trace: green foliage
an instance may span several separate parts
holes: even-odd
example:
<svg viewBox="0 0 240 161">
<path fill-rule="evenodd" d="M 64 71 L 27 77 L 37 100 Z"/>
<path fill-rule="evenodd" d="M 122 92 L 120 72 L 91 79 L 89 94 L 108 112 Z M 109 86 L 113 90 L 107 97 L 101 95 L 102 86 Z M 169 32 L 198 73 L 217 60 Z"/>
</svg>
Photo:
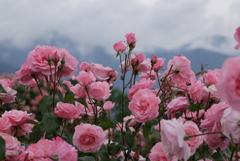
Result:
<svg viewBox="0 0 240 161">
<path fill-rule="evenodd" d="M 3 138 L 1 136 L 0 138 L 0 159 L 1 161 L 4 157 L 6 150 L 5 142 Z"/>
<path fill-rule="evenodd" d="M 95 161 L 95 159 L 91 156 L 82 156 L 84 157 L 80 157 L 79 156 L 78 161 Z"/>
<path fill-rule="evenodd" d="M 43 115 L 42 122 L 42 123 L 44 131 L 48 132 L 46 133 L 51 133 L 55 130 L 60 127 L 62 120 L 62 119 L 58 117 L 53 113 L 46 113 Z"/>
</svg>

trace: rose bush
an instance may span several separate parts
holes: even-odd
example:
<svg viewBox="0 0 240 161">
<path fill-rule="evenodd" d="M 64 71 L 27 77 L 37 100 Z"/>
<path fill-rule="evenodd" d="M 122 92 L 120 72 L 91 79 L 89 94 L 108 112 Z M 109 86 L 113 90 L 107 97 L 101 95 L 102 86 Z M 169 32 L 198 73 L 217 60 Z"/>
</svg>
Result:
<svg viewBox="0 0 240 161">
<path fill-rule="evenodd" d="M 7 161 L 48 161 L 52 160 L 67 161 L 138 161 L 147 161 L 164 160 L 168 161 L 219 160 L 231 161 L 240 159 L 239 151 L 240 133 L 239 129 L 240 115 L 239 109 L 240 97 L 239 57 L 229 58 L 225 61 L 221 69 L 207 70 L 201 69 L 200 73 L 194 74 L 191 68 L 191 61 L 183 55 L 174 56 L 164 67 L 165 58 L 155 56 L 149 57 L 142 53 L 134 53 L 137 42 L 134 32 L 125 35 L 126 40 L 117 42 L 112 46 L 120 63 L 118 72 L 109 67 L 105 67 L 101 64 L 82 62 L 79 66 L 80 72 L 75 76 L 78 66 L 78 60 L 71 55 L 66 49 L 48 46 L 38 46 L 29 53 L 25 62 L 15 75 L 0 75 L 0 160 Z M 236 49 L 240 46 L 239 28 L 237 28 L 234 38 L 237 42 Z M 114 88 L 114 82 L 118 77 L 122 82 L 122 89 Z M 63 76 L 70 79 L 62 80 Z"/>
</svg>

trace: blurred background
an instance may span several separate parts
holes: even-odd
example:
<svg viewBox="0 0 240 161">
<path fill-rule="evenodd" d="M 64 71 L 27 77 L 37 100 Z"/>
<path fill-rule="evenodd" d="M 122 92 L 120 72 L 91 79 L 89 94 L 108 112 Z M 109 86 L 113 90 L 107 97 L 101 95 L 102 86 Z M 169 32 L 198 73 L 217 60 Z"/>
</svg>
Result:
<svg viewBox="0 0 240 161">
<path fill-rule="evenodd" d="M 235 32 L 236 28 L 240 26 L 240 0 L 234 0 L 164 0 L 66 0 L 53 0 L 49 1 L 45 0 L 23 0 L 19 1 L 13 0 L 0 0 L 0 73 L 15 73 L 25 61 L 29 52 L 33 50 L 37 45 L 55 46 L 59 48 L 65 48 L 81 62 L 86 61 L 89 63 L 93 62 L 107 66 L 117 70 L 119 60 L 115 56 L 115 52 L 112 47 L 114 43 L 121 40 L 125 41 L 125 34 L 132 32 L 136 34 L 137 42 L 134 53 L 140 52 L 146 54 L 149 58 L 153 55 L 166 58 L 165 67 L 169 59 L 176 55 L 182 54 L 188 57 L 191 61 L 192 68 L 194 72 L 200 71 L 201 64 L 206 65 L 205 69 L 221 68 L 223 61 L 230 56 L 238 55 L 240 52 L 234 49 L 236 43 L 233 36 Z"/>
</svg>

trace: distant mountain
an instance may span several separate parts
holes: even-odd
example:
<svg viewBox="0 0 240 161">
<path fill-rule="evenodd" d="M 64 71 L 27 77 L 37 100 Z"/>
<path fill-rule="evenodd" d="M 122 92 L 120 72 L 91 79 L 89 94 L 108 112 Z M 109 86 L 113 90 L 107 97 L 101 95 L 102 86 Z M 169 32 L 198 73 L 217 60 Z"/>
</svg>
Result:
<svg viewBox="0 0 240 161">
<path fill-rule="evenodd" d="M 11 43 L 6 42 L 0 43 L 0 73 L 15 73 L 25 61 L 29 52 L 34 49 L 38 45 L 42 45 L 55 46 L 61 48 L 66 48 L 74 56 L 79 60 L 79 64 L 85 61 L 89 63 L 94 62 L 94 63 L 103 64 L 103 66 L 108 66 L 116 70 L 119 70 L 119 59 L 114 56 L 114 51 L 110 54 L 106 52 L 104 48 L 100 46 L 94 48 L 88 53 L 83 54 L 79 52 L 77 43 L 67 37 L 60 34 L 56 32 L 50 32 L 48 36 L 35 40 L 34 42 L 24 49 L 20 49 L 14 46 L 10 45 Z M 194 72 L 200 72 L 201 64 L 205 65 L 206 63 L 205 69 L 221 68 L 223 62 L 230 55 L 224 55 L 221 51 L 222 46 L 226 45 L 228 39 L 222 36 L 214 36 L 209 38 L 203 38 L 198 40 L 194 40 L 184 45 L 177 49 L 171 50 L 156 49 L 154 52 L 145 53 L 149 58 L 153 55 L 160 57 L 166 58 L 165 65 L 165 70 L 167 65 L 168 60 L 172 59 L 174 56 L 182 54 L 190 59 L 192 68 Z"/>
</svg>

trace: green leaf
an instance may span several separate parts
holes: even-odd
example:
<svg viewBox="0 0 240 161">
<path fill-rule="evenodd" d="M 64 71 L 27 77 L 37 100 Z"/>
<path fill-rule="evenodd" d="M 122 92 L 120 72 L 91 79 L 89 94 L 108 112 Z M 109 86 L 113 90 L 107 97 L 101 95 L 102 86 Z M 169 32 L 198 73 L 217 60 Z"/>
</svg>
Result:
<svg viewBox="0 0 240 161">
<path fill-rule="evenodd" d="M 7 93 L 1 84 L 0 85 L 0 92 L 5 93 Z"/>
<path fill-rule="evenodd" d="M 120 145 L 116 143 L 111 143 L 111 144 L 107 146 L 108 153 L 113 156 L 119 153 L 120 149 Z"/>
<path fill-rule="evenodd" d="M 102 160 L 106 161 L 110 161 L 108 152 L 105 146 L 106 145 L 102 145 L 100 151 L 97 151 L 96 154 L 102 158 Z"/>
<path fill-rule="evenodd" d="M 42 114 L 43 115 L 47 112 L 48 108 L 52 105 L 53 101 L 53 100 L 52 96 L 49 96 L 45 95 L 45 97 L 44 95 L 39 103 L 39 107 Z"/>
<path fill-rule="evenodd" d="M 79 156 L 78 161 L 95 161 L 95 159 L 91 156 L 82 156 L 84 157 L 80 157 Z"/>
<path fill-rule="evenodd" d="M 0 138 L 0 159 L 1 161 L 4 157 L 6 150 L 5 144 L 5 140 L 1 137 Z"/>
<path fill-rule="evenodd" d="M 57 117 L 54 113 L 46 113 L 43 115 L 42 122 L 44 131 L 48 132 L 46 133 L 50 133 L 52 132 L 58 128 L 60 127 L 61 123 L 61 119 Z"/>
<path fill-rule="evenodd" d="M 225 158 L 223 154 L 220 152 L 214 152 L 216 153 L 212 154 L 211 158 L 212 158 L 217 161 L 224 161 L 228 158 Z"/>
<path fill-rule="evenodd" d="M 126 132 L 126 136 L 125 137 L 126 141 L 129 146 L 132 146 L 134 142 L 134 137 L 132 133 L 130 132 Z"/>
<path fill-rule="evenodd" d="M 110 120 L 108 121 L 107 122 L 100 125 L 103 129 L 104 130 L 105 130 L 116 127 L 116 124 Z"/>
</svg>

